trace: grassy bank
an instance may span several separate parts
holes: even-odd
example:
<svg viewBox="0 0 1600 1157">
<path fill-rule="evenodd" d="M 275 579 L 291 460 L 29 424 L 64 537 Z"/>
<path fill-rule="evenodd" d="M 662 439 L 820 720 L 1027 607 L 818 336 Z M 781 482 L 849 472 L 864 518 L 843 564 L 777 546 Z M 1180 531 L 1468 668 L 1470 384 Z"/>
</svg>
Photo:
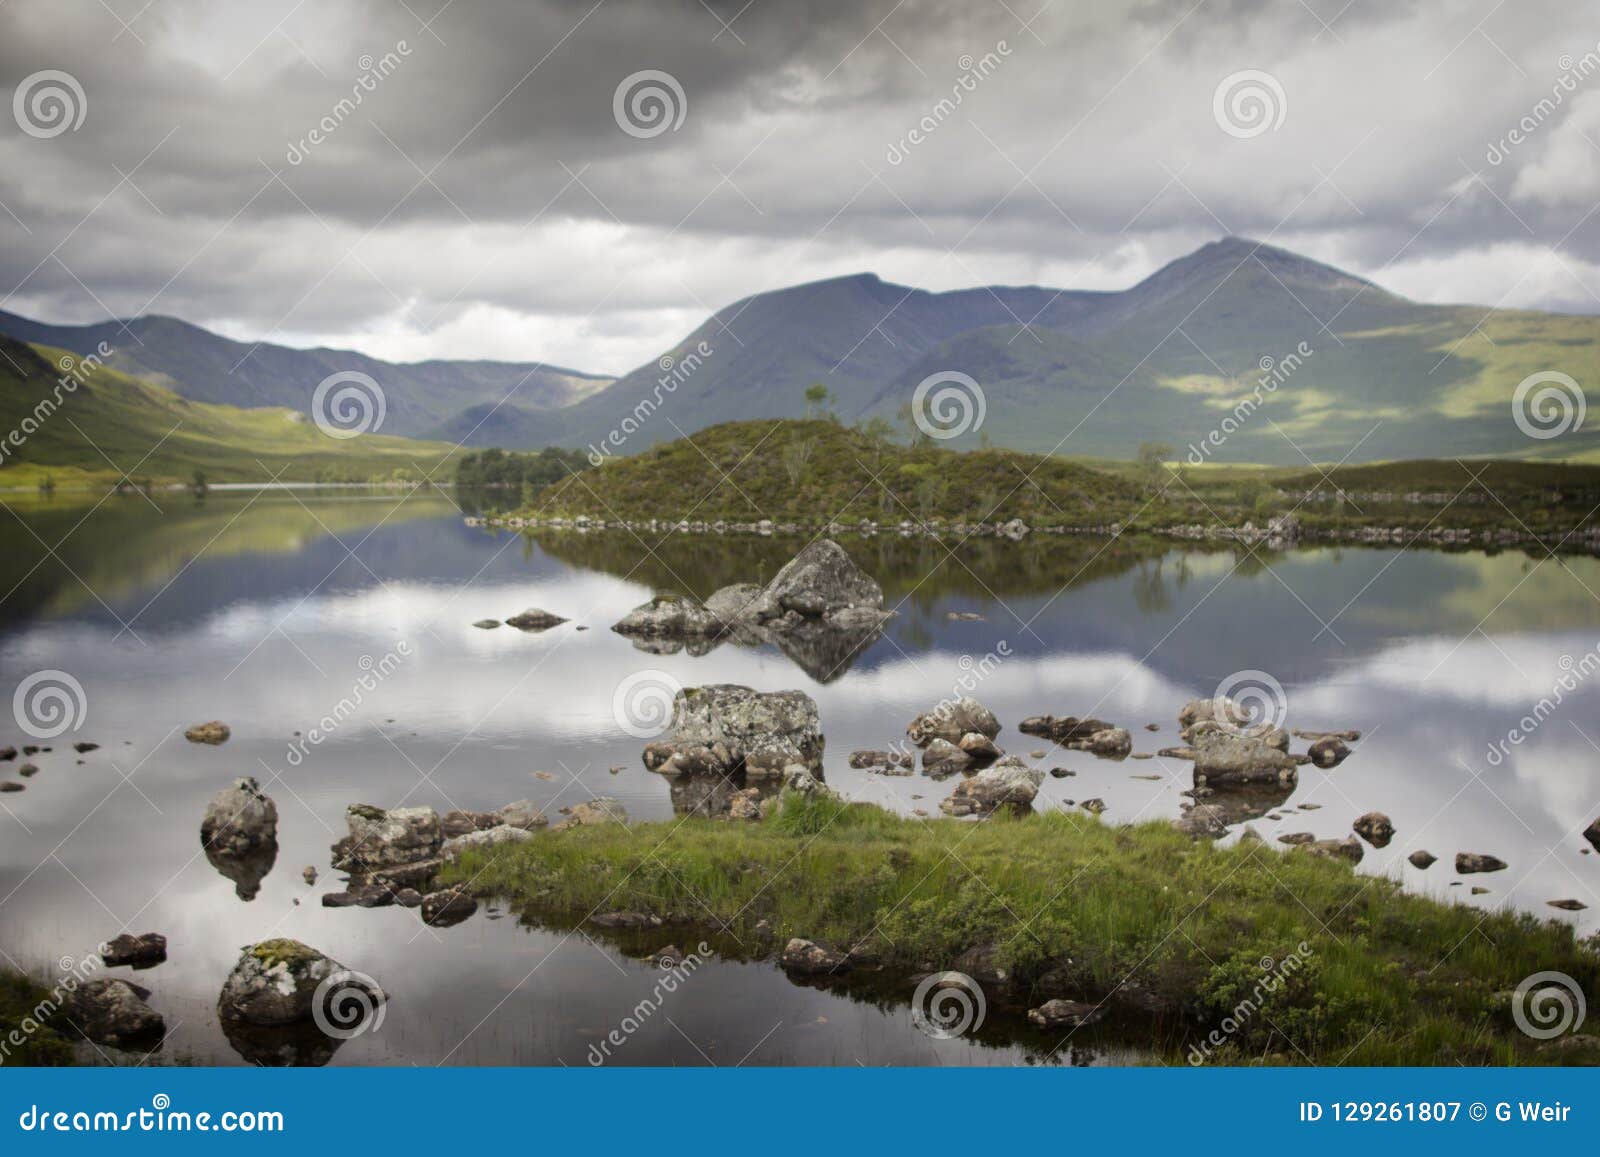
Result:
<svg viewBox="0 0 1600 1157">
<path fill-rule="evenodd" d="M 52 999 L 49 990 L 25 974 L 10 968 L 0 968 L 0 1066 L 56 1066 L 72 1064 L 72 1048 L 66 1037 L 53 1026 L 52 1021 L 59 1013 L 50 1007 Z"/>
<path fill-rule="evenodd" d="M 598 911 L 639 911 L 730 931 L 754 954 L 775 951 L 791 936 L 872 951 L 891 969 L 912 973 L 971 965 L 962 954 L 985 945 L 1014 976 L 1009 997 L 1032 1005 L 1050 997 L 1097 1001 L 1183 1026 L 1180 1033 L 1150 1034 L 1175 1061 L 1256 992 L 1266 959 L 1280 962 L 1306 944 L 1303 963 L 1246 1018 L 1211 1059 L 1236 1063 L 1417 1064 L 1570 1063 L 1577 1055 L 1600 1056 L 1600 1037 L 1557 1051 L 1521 1035 L 1511 1019 L 1509 993 L 1526 975 L 1553 968 L 1574 977 L 1592 997 L 1600 986 L 1600 953 L 1561 923 L 1438 904 L 1332 861 L 1255 845 L 1224 849 L 1182 837 L 1162 824 L 1112 828 L 1086 815 L 1054 813 L 976 823 L 903 819 L 872 806 L 787 798 L 777 816 L 758 826 L 696 819 L 545 833 L 492 857 L 469 856 L 454 871 L 481 893 L 507 895 L 536 919 L 560 926 Z"/>
</svg>

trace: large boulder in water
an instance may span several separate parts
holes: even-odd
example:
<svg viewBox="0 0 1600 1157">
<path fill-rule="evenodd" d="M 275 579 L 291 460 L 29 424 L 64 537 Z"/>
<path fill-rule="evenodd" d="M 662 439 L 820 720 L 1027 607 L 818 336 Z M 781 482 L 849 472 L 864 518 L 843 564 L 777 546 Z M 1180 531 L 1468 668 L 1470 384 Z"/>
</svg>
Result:
<svg viewBox="0 0 1600 1157">
<path fill-rule="evenodd" d="M 915 718 L 906 729 L 913 742 L 925 747 L 935 739 L 942 739 L 954 744 L 959 744 L 963 736 L 970 733 L 977 733 L 992 739 L 1000 732 L 1000 725 L 993 713 L 974 698 L 965 696 L 957 699 L 943 701 L 933 709 Z"/>
<path fill-rule="evenodd" d="M 820 539 L 805 547 L 776 574 L 759 599 L 750 606 L 750 613 L 762 621 L 778 618 L 789 612 L 804 618 L 824 618 L 852 608 L 881 612 L 883 597 L 880 585 L 857 566 L 841 546 L 830 539 Z"/>
<path fill-rule="evenodd" d="M 350 834 L 332 846 L 333 866 L 342 870 L 361 873 L 424 861 L 437 856 L 443 839 L 439 817 L 432 807 L 384 809 L 365 804 L 355 804 L 347 807 L 346 818 Z"/>
<path fill-rule="evenodd" d="M 219 998 L 218 1010 L 223 1019 L 233 1018 L 257 1025 L 284 1025 L 310 1019 L 320 1007 L 326 1017 L 345 1013 L 347 1000 L 364 1002 L 374 1011 L 387 997 L 370 977 L 350 971 L 336 961 L 298 941 L 281 937 L 247 946 L 226 981 Z"/>
<path fill-rule="evenodd" d="M 824 743 L 817 706 L 809 696 L 795 690 L 763 693 L 741 685 L 717 684 L 680 689 L 675 698 L 674 713 L 675 726 L 671 738 L 651 744 L 646 750 L 646 767 L 671 775 L 691 773 L 726 774 L 742 767 L 748 778 L 779 778 L 790 765 L 798 765 L 820 776 Z"/>
<path fill-rule="evenodd" d="M 202 819 L 201 834 L 204 845 L 220 855 L 243 856 L 269 845 L 276 849 L 277 810 L 273 801 L 261 791 L 258 781 L 251 777 L 236 779 L 232 786 L 220 792 L 208 803 Z"/>
<path fill-rule="evenodd" d="M 953 816 L 987 815 L 1002 807 L 1023 811 L 1031 806 L 1043 779 L 1043 774 L 1039 769 L 1030 767 L 1015 757 L 1006 757 L 992 767 L 963 780 L 949 798 L 941 802 L 940 809 Z"/>
<path fill-rule="evenodd" d="M 118 1047 L 159 1042 L 165 1031 L 164 1018 L 145 1002 L 150 995 L 148 990 L 120 979 L 98 979 L 75 988 L 65 1002 L 65 1010 L 73 1027 L 86 1038 L 97 1043 Z"/>
<path fill-rule="evenodd" d="M 1270 738 L 1221 729 L 1196 730 L 1194 780 L 1197 785 L 1220 785 L 1262 783 L 1290 784 L 1297 780 L 1297 765 L 1294 759 L 1274 744 Z"/>
</svg>

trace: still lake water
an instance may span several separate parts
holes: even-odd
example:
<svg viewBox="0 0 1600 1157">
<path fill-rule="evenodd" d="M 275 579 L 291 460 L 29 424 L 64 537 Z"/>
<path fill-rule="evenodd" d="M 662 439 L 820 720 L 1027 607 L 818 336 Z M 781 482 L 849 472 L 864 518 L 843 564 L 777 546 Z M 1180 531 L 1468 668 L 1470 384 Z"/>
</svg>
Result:
<svg viewBox="0 0 1600 1157">
<path fill-rule="evenodd" d="M 249 1042 L 229 1043 L 215 1016 L 216 993 L 245 943 L 291 935 L 380 980 L 391 996 L 380 1031 L 282 1056 L 339 1064 L 575 1064 L 655 986 L 659 971 L 605 939 L 525 926 L 493 904 L 454 929 L 427 929 L 409 909 L 322 909 L 319 896 L 340 886 L 328 858 L 350 802 L 483 809 L 530 797 L 548 812 L 606 793 L 641 819 L 675 814 L 669 782 L 646 771 L 612 707 L 617 685 L 645 668 L 681 681 L 804 689 L 820 705 L 830 787 L 904 812 L 936 810 L 956 781 L 873 776 L 846 766 L 853 748 L 886 746 L 991 653 L 1000 656 L 974 693 L 1001 718 L 1000 745 L 1024 756 L 1047 745 L 1014 730 L 1027 714 L 1091 714 L 1130 727 L 1137 752 L 1177 743 L 1176 710 L 1238 671 L 1267 671 L 1286 689 L 1289 727 L 1362 730 L 1351 758 L 1331 772 L 1303 767 L 1298 788 L 1251 823 L 1267 839 L 1296 830 L 1342 838 L 1362 811 L 1388 812 L 1398 835 L 1359 866 L 1454 903 L 1523 908 L 1593 933 L 1600 924 L 1600 856 L 1583 854 L 1582 829 L 1600 813 L 1600 688 L 1581 684 L 1502 761 L 1487 754 L 1600 640 L 1600 561 L 1501 554 L 1312 549 L 1255 560 L 1227 551 L 1072 540 L 946 545 L 887 537 L 841 540 L 900 612 L 881 637 L 824 682 L 776 649 L 724 645 L 704 655 L 643 653 L 607 627 L 659 588 L 704 595 L 727 582 L 766 580 L 802 543 L 777 539 L 638 539 L 621 534 L 524 537 L 469 528 L 446 497 L 281 493 L 113 499 L 99 506 L 26 502 L 7 507 L 0 575 L 0 692 L 45 669 L 69 672 L 85 688 L 83 727 L 53 740 L 23 792 L 0 796 L 0 950 L 42 979 L 120 931 L 165 933 L 169 961 L 136 976 L 170 1027 L 162 1055 L 221 1064 L 267 1059 Z M 910 983 L 836 992 L 792 983 L 771 964 L 717 959 L 698 970 L 615 1056 L 627 1064 L 922 1064 L 1129 1063 L 1140 1047 L 1105 1024 L 1077 1034 L 1070 1050 L 995 1009 L 978 1036 L 934 1041 L 909 1018 Z M 1077 773 L 1045 780 L 1037 807 L 1100 797 L 1110 824 L 1173 817 L 1185 801 L 1190 765 L 1176 760 L 1108 761 L 1057 749 L 1039 763 Z M 203 857 L 197 828 L 207 799 L 242 775 L 257 776 L 280 810 L 278 859 L 248 902 Z M 294 765 L 289 746 L 349 693 L 362 671 L 403 642 L 410 653 L 332 736 Z M 573 621 L 538 635 L 471 625 L 539 605 Z M 1456 851 L 1492 852 L 1511 864 L 1502 872 L 1451 887 Z M 217 748 L 186 743 L 182 728 L 214 717 L 232 725 L 232 740 Z M 0 746 L 33 742 L 0 715 Z M 1418 847 L 1441 857 L 1427 873 L 1404 861 Z M 1545 906 L 1564 897 L 1591 906 L 1573 914 Z M 648 947 L 699 939 L 679 928 Z M 103 745 L 78 757 L 73 739 Z"/>
</svg>

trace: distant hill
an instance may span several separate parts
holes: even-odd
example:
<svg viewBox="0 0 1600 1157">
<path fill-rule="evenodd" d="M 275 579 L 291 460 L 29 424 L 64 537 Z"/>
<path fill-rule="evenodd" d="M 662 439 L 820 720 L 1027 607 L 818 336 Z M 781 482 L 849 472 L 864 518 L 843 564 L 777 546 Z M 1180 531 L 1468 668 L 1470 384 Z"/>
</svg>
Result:
<svg viewBox="0 0 1600 1157">
<path fill-rule="evenodd" d="M 876 415 L 893 421 L 924 377 L 947 370 L 968 374 L 984 390 L 985 422 L 950 444 L 972 446 L 985 435 L 997 446 L 1081 456 L 1129 459 L 1145 441 L 1168 442 L 1181 459 L 1195 446 L 1206 461 L 1290 464 L 1342 460 L 1488 455 L 1600 458 L 1600 436 L 1586 426 L 1549 441 L 1528 438 L 1512 420 L 1511 399 L 1517 384 L 1536 371 L 1557 370 L 1592 388 L 1600 384 L 1600 318 L 1413 302 L 1339 269 L 1247 239 L 1226 237 L 1172 263 L 1124 292 L 1091 292 L 995 287 L 934 294 L 859 275 L 760 294 L 721 309 L 668 353 L 679 362 L 704 341 L 713 351 L 643 419 L 620 452 L 629 453 L 727 419 L 801 416 L 806 385 L 819 380 L 835 393 L 837 413 L 848 421 Z M 653 362 L 623 377 L 605 391 L 557 412 L 504 417 L 505 444 L 583 446 L 600 440 L 660 394 L 661 369 Z M 1275 373 L 1259 407 L 1235 424 L 1235 406 Z M 1218 447 L 1205 442 L 1225 425 L 1233 429 Z"/>
<path fill-rule="evenodd" d="M 509 395 L 522 410 L 562 407 L 608 386 L 608 377 L 537 363 L 458 360 L 390 363 L 352 351 L 321 348 L 302 350 L 269 343 L 256 344 L 234 341 L 178 319 L 156 315 L 82 326 L 54 326 L 0 311 L 0 334 L 86 356 L 105 342 L 113 352 L 108 365 L 164 386 L 191 400 L 243 407 L 278 406 L 309 413 L 315 387 L 330 374 L 348 370 L 369 375 L 382 387 L 387 408 L 382 433 L 420 437 L 472 405 L 497 403 Z"/>
<path fill-rule="evenodd" d="M 31 346 L 0 335 L 0 445 L 0 488 L 33 487 L 47 476 L 61 486 L 116 484 L 125 470 L 135 481 L 188 482 L 198 469 L 212 482 L 270 482 L 281 470 L 281 481 L 373 481 L 430 475 L 442 482 L 452 482 L 454 446 L 377 434 L 345 439 L 331 438 L 300 413 L 280 408 L 247 409 L 190 401 L 163 387 L 103 366 L 79 371 L 69 379 L 61 370 L 67 351 Z"/>
</svg>

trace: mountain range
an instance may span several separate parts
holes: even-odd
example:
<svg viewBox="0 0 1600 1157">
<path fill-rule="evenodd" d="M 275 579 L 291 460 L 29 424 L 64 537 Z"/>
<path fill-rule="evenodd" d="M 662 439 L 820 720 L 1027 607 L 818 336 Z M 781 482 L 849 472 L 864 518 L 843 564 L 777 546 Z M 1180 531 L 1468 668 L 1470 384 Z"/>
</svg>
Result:
<svg viewBox="0 0 1600 1157">
<path fill-rule="evenodd" d="M 719 310 L 657 359 L 616 380 L 544 365 L 461 361 L 395 366 L 347 352 L 260 346 L 230 373 L 250 347 L 168 318 L 143 317 L 123 326 L 49 327 L 0 313 L 0 333 L 79 351 L 103 337 L 118 351 L 113 366 L 149 376 L 189 398 L 305 409 L 317 381 L 334 370 L 361 369 L 381 382 L 389 399 L 389 432 L 512 448 L 560 445 L 628 454 L 728 420 L 800 416 L 810 383 L 828 386 L 832 411 L 849 422 L 877 416 L 898 423 L 919 384 L 933 374 L 968 375 L 983 393 L 984 420 L 950 441 L 1090 457 L 1130 458 L 1143 442 L 1164 442 L 1189 461 L 1296 463 L 1452 456 L 1600 457 L 1600 440 L 1581 425 L 1557 438 L 1531 438 L 1512 417 L 1512 393 L 1528 375 L 1557 371 L 1582 384 L 1600 380 L 1600 319 L 1586 316 L 1414 302 L 1349 273 L 1270 245 L 1228 236 L 1175 261 L 1128 289 L 1114 292 L 995 286 L 934 293 L 859 274 L 756 294 Z"/>
</svg>

